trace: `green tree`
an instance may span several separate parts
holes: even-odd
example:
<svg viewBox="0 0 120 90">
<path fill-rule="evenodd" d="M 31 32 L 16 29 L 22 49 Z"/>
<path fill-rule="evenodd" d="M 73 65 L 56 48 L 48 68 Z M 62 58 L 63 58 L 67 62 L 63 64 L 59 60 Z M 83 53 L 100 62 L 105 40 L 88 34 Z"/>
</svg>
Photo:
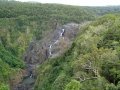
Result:
<svg viewBox="0 0 120 90">
<path fill-rule="evenodd" d="M 71 80 L 71 82 L 67 84 L 65 90 L 80 90 L 81 85 L 79 81 L 73 80 Z"/>
<path fill-rule="evenodd" d="M 8 85 L 1 83 L 0 84 L 0 90 L 10 90 Z"/>
</svg>

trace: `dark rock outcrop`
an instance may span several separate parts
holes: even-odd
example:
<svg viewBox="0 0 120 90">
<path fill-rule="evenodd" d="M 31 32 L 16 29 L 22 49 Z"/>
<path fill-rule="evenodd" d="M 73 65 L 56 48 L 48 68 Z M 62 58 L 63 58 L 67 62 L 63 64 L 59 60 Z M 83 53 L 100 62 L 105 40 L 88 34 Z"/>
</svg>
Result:
<svg viewBox="0 0 120 90">
<path fill-rule="evenodd" d="M 79 29 L 79 25 L 75 23 L 69 23 L 67 24 L 56 28 L 58 29 L 54 30 L 54 32 L 48 33 L 50 34 L 46 36 L 40 41 L 35 41 L 31 42 L 29 47 L 25 55 L 25 61 L 31 64 L 40 63 L 45 62 L 43 61 L 50 57 L 53 57 L 57 56 L 64 52 L 66 49 L 66 48 L 70 47 L 71 44 L 77 33 Z M 50 45 L 52 45 L 51 50 L 52 55 L 51 56 L 49 55 L 50 53 L 49 48 L 50 50 Z M 61 31 L 62 33 L 62 29 L 64 29 L 64 33 L 61 34 L 63 34 L 61 38 L 60 35 Z"/>
<path fill-rule="evenodd" d="M 57 29 L 52 32 L 51 32 L 42 39 L 43 40 L 38 41 L 34 41 L 30 43 L 29 47 L 26 52 L 24 56 L 24 58 L 26 65 L 27 66 L 25 72 L 26 70 L 26 74 L 24 75 L 23 76 L 23 80 L 13 89 L 16 90 L 33 90 L 33 86 L 36 78 L 36 69 L 39 64 L 43 63 L 46 59 L 51 58 L 53 58 L 60 55 L 66 51 L 64 50 L 67 50 L 71 45 L 73 40 L 77 34 L 79 29 L 79 25 L 75 23 L 68 23 L 68 24 L 58 27 L 57 28 Z"/>
</svg>

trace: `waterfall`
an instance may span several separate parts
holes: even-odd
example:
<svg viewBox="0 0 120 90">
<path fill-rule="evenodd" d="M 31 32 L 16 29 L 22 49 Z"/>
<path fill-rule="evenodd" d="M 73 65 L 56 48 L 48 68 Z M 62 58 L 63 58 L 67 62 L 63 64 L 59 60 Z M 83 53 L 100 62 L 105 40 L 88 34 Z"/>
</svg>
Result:
<svg viewBox="0 0 120 90">
<path fill-rule="evenodd" d="M 63 28 L 61 34 L 60 32 L 60 37 L 63 37 L 63 35 L 65 31 Z"/>
<path fill-rule="evenodd" d="M 51 50 L 52 48 L 52 44 L 50 44 L 49 49 L 49 53 L 50 57 L 52 54 Z"/>
<path fill-rule="evenodd" d="M 33 75 L 31 73 L 30 77 L 31 79 Z"/>
<path fill-rule="evenodd" d="M 58 43 L 59 42 L 59 38 L 62 37 L 63 37 L 64 40 L 63 33 L 64 35 L 65 29 L 62 29 L 62 32 L 60 34 L 58 39 L 52 44 L 50 44 L 49 49 L 49 56 L 53 55 L 52 54 L 52 47 L 53 45 Z"/>
<path fill-rule="evenodd" d="M 58 40 L 56 40 L 54 44 L 57 44 L 58 42 Z"/>
</svg>

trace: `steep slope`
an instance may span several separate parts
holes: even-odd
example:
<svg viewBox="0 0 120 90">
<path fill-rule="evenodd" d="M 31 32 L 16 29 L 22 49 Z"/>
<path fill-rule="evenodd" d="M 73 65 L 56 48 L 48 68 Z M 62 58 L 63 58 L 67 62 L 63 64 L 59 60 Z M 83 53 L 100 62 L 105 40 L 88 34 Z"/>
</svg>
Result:
<svg viewBox="0 0 120 90">
<path fill-rule="evenodd" d="M 38 77 L 35 86 L 35 90 L 119 90 L 120 88 L 120 76 L 120 48 L 120 15 L 106 15 L 86 25 L 81 26 L 80 31 L 78 36 L 75 40 L 70 49 L 63 55 L 56 58 L 50 59 L 45 62 L 41 65 L 40 66 L 38 70 L 39 70 Z"/>
<path fill-rule="evenodd" d="M 0 56 L 1 62 L 0 73 L 1 71 L 0 78 L 0 90 L 7 89 L 10 87 L 14 86 L 20 82 L 23 78 L 27 74 L 25 68 L 26 70 L 27 64 L 26 66 L 24 62 L 23 64 L 24 58 L 24 54 L 26 50 L 31 42 L 31 41 L 35 41 L 36 42 L 45 36 L 48 35 L 49 32 L 51 32 L 56 29 L 56 27 L 60 26 L 65 23 L 70 22 L 79 22 L 80 19 L 81 21 L 88 20 L 92 20 L 94 17 L 94 15 L 88 13 L 88 9 L 87 11 L 81 8 L 69 6 L 62 5 L 36 4 L 31 3 L 11 2 L 6 2 L 0 1 Z"/>
<path fill-rule="evenodd" d="M 8 2 L 0 1 L 0 63 L 0 90 L 9 90 L 10 86 L 12 90 L 13 90 L 12 86 L 14 86 L 19 83 L 25 78 L 23 77 L 28 75 L 26 71 L 26 70 L 28 67 L 25 59 L 25 63 L 24 60 L 25 52 L 27 52 L 27 51 L 31 45 L 32 42 L 36 44 L 36 43 L 40 42 L 42 38 L 47 36 L 49 39 L 49 35 L 51 36 L 50 32 L 52 32 L 58 28 L 56 27 L 59 27 L 67 23 L 73 22 L 76 23 L 80 23 L 85 21 L 94 20 L 101 12 L 101 15 L 108 13 L 112 13 L 119 12 L 120 10 L 120 8 L 118 7 L 106 7 L 102 8 L 98 7 L 95 8 L 91 7 L 79 7 L 62 5 L 50 4 L 31 3 L 27 3 L 15 2 L 14 1 Z M 56 50 L 55 49 L 51 51 L 53 52 Z M 36 48 L 36 47 L 34 44 L 33 46 Z"/>
<path fill-rule="evenodd" d="M 78 10 L 80 9 L 78 7 L 66 6 L 62 5 L 36 4 L 31 3 L 11 2 L 2 2 L 0 1 L 0 46 L 0 57 L 1 61 L 0 74 L 0 88 L 1 90 L 6 89 L 8 90 L 10 86 L 12 90 L 13 89 L 12 86 L 14 86 L 19 83 L 20 83 L 23 78 L 24 75 L 25 77 L 27 73 L 26 70 L 27 64 L 26 66 L 24 62 L 24 54 L 29 45 L 32 41 L 39 42 L 40 39 L 47 35 L 48 35 L 49 32 L 51 32 L 56 29 L 56 27 L 60 26 L 65 23 L 70 22 L 79 22 L 79 20 L 83 21 L 85 19 L 90 19 L 90 20 L 94 18 L 94 15 L 90 14 L 82 9 Z"/>
<path fill-rule="evenodd" d="M 69 24 L 62 25 L 56 28 L 57 29 L 49 33 L 49 35 L 48 35 L 40 40 L 41 41 L 36 41 L 36 42 L 34 41 L 31 43 L 25 55 L 25 61 L 32 64 L 40 62 L 38 63 L 40 63 L 44 62 L 47 58 L 52 57 L 58 56 L 58 55 L 63 53 L 71 44 L 73 40 L 76 36 L 79 28 L 79 24 L 73 23 L 67 23 Z"/>
<path fill-rule="evenodd" d="M 17 78 L 16 83 L 20 80 L 21 80 L 22 74 L 23 72 L 22 71 L 20 72 L 17 71 L 19 71 L 26 66 L 25 65 L 23 62 L 24 61 L 22 61 L 17 57 L 7 50 L 1 45 L 0 48 L 0 90 L 8 90 L 9 88 L 10 87 L 6 84 L 10 83 L 7 81 L 13 81 L 11 80 Z M 17 75 L 16 76 L 17 77 L 13 76 L 13 75 Z M 15 73 L 16 72 L 18 72 L 19 73 Z M 18 77 L 17 74 L 19 75 Z"/>
<path fill-rule="evenodd" d="M 16 85 L 17 84 L 22 80 L 24 75 L 26 75 L 26 71 L 21 70 L 24 66 L 23 59 L 23 55 L 26 49 L 31 41 L 39 40 L 45 35 L 44 32 L 49 30 L 50 31 L 56 28 L 56 26 L 62 23 L 68 22 L 71 21 L 76 21 L 77 15 L 70 16 L 69 18 L 67 17 L 71 12 L 73 10 L 67 10 L 70 8 L 62 6 L 61 6 L 56 9 L 58 9 L 62 8 L 62 11 L 53 11 L 55 10 L 57 6 L 48 5 L 36 4 L 27 3 L 11 2 L 0 2 L 0 44 L 0 55 L 1 61 L 0 74 L 0 89 L 2 90 L 6 88 L 7 90 L 11 85 L 11 87 Z M 69 12 L 66 13 L 63 13 L 62 15 L 63 10 L 64 10 Z M 76 13 L 77 8 L 76 10 L 72 12 Z M 7 84 L 10 82 L 10 85 Z M 48 8 L 51 7 L 52 6 L 52 8 Z M 61 14 L 58 13 L 60 12 Z M 80 12 L 79 15 L 81 14 Z M 71 18 L 74 17 L 73 19 Z"/>
<path fill-rule="evenodd" d="M 15 86 L 14 90 L 34 90 L 32 89 L 37 75 L 36 74 L 36 70 L 37 72 L 36 68 L 46 60 L 49 58 L 54 58 L 64 53 L 71 45 L 73 41 L 76 36 L 79 29 L 79 25 L 75 23 L 68 23 L 68 24 L 58 27 L 54 32 L 50 32 L 52 33 L 51 36 L 49 35 L 45 37 L 40 41 L 42 42 L 32 42 L 29 47 L 25 55 L 25 62 L 27 67 L 26 68 L 26 73 L 24 77 L 23 75 L 24 79 L 16 86 Z"/>
</svg>

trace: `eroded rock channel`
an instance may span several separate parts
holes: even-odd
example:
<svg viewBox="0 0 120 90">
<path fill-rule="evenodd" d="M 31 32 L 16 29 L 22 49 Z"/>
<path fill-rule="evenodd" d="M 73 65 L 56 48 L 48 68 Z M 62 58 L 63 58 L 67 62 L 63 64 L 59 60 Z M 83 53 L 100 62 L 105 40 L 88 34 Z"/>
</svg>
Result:
<svg viewBox="0 0 120 90">
<path fill-rule="evenodd" d="M 15 86 L 14 90 L 34 90 L 34 84 L 37 76 L 36 71 L 38 66 L 42 63 L 49 58 L 53 58 L 60 55 L 66 51 L 64 50 L 67 50 L 71 45 L 73 40 L 76 36 L 78 32 L 79 28 L 79 25 L 75 23 L 68 23 L 68 24 L 61 26 L 57 27 L 54 31 L 49 33 L 49 35 L 45 36 L 42 40 L 38 41 L 34 41 L 30 43 L 29 47 L 26 52 L 24 58 L 26 66 L 26 73 L 27 74 L 23 75 L 23 79 L 19 84 Z"/>
</svg>

